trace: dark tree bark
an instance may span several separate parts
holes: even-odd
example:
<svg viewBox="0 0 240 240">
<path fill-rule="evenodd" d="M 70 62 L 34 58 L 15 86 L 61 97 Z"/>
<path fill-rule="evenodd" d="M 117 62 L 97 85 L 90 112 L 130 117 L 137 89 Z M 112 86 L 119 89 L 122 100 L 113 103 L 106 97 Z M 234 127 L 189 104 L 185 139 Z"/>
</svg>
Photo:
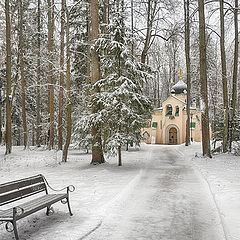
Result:
<svg viewBox="0 0 240 240">
<path fill-rule="evenodd" d="M 61 5 L 62 5 L 61 10 L 61 23 L 60 42 L 60 71 L 59 90 L 59 95 L 58 100 L 59 98 L 58 115 L 58 149 L 61 150 L 62 150 L 63 142 L 63 100 L 64 76 L 64 60 L 65 36 L 65 20 L 66 16 L 65 11 L 66 1 L 64 0 L 62 0 Z"/>
<path fill-rule="evenodd" d="M 40 141 L 41 129 L 41 105 L 40 107 L 41 101 L 41 94 L 40 90 L 41 78 L 41 32 L 41 0 L 38 0 L 38 4 L 37 21 L 37 27 L 38 31 L 37 40 L 37 46 L 38 50 L 37 55 L 37 85 L 36 104 L 36 146 L 39 147 L 40 147 L 41 143 Z"/>
<path fill-rule="evenodd" d="M 122 166 L 122 159 L 121 148 L 121 144 L 118 148 L 118 166 Z"/>
<path fill-rule="evenodd" d="M 48 95 L 49 101 L 49 149 L 53 149 L 54 145 L 54 86 L 53 67 L 53 48 L 54 40 L 53 42 L 54 34 L 54 0 L 48 0 L 48 62 L 49 60 L 48 67 L 48 91 L 49 97 Z"/>
<path fill-rule="evenodd" d="M 229 112 L 228 97 L 228 93 L 227 74 L 226 60 L 225 45 L 225 33 L 224 14 L 224 2 L 223 0 L 219 0 L 220 4 L 220 29 L 221 33 L 220 37 L 221 57 L 222 78 L 223 92 L 223 96 L 224 116 L 224 120 L 223 139 L 223 152 L 226 152 L 228 149 L 228 120 Z"/>
<path fill-rule="evenodd" d="M 203 156 L 210 157 L 211 157 L 210 148 L 210 142 L 209 121 L 209 115 L 208 96 L 207 75 L 207 68 L 206 49 L 206 45 L 205 24 L 205 15 L 204 4 L 204 0 L 198 0 L 199 12 L 199 41 L 200 63 L 200 75 L 201 95 L 202 113 L 201 117 L 202 131 L 202 146 Z"/>
<path fill-rule="evenodd" d="M 20 68 L 21 88 L 21 108 L 22 116 L 23 136 L 23 141 L 24 149 L 26 149 L 28 141 L 28 130 L 27 125 L 26 106 L 26 83 L 24 65 L 24 50 L 23 27 L 23 4 L 22 0 L 20 0 L 18 1 L 19 7 L 19 54 Z"/>
<path fill-rule="evenodd" d="M 147 55 L 150 47 L 152 35 L 153 22 L 155 18 L 156 14 L 157 6 L 157 1 L 149 0 L 147 0 L 147 22 L 146 37 L 145 37 L 143 50 L 141 54 L 141 63 L 145 64 L 146 62 Z"/>
<path fill-rule="evenodd" d="M 93 84 L 97 82 L 100 78 L 100 61 L 99 56 L 96 49 L 95 42 L 99 37 L 99 4 L 98 0 L 90 0 L 90 18 L 91 26 L 90 33 L 92 46 L 90 55 L 91 61 L 90 69 L 91 77 L 91 83 Z M 94 124 L 92 127 L 92 159 L 91 163 L 94 164 L 99 164 L 104 163 L 104 157 L 102 148 L 101 127 L 99 124 Z M 100 108 L 99 104 L 95 102 L 94 96 L 93 96 L 92 103 L 92 113 L 94 114 L 98 112 Z M 99 88 L 95 88 L 93 95 L 94 95 L 95 95 L 99 92 Z"/>
<path fill-rule="evenodd" d="M 233 137 L 235 125 L 236 110 L 237 102 L 237 88 L 238 68 L 238 55 L 239 49 L 238 44 L 239 39 L 238 32 L 238 0 L 235 0 L 234 17 L 235 38 L 234 59 L 233 70 L 232 87 L 231 106 L 231 111 L 229 135 L 229 147 L 231 152 L 232 146 Z"/>
<path fill-rule="evenodd" d="M 71 140 L 72 128 L 72 112 L 71 93 L 71 69 L 70 54 L 69 27 L 69 13 L 66 6 L 66 2 L 67 1 L 63 0 L 64 2 L 64 6 L 63 6 L 65 10 L 67 19 L 66 28 L 66 55 L 67 59 L 66 80 L 66 84 L 67 98 L 66 105 L 67 103 L 66 116 L 66 125 L 67 123 L 66 130 L 66 141 L 63 150 L 63 156 L 62 161 L 65 162 L 67 161 L 68 151 Z"/>
<path fill-rule="evenodd" d="M 132 38 L 134 35 L 134 14 L 133 10 L 134 10 L 133 0 L 131 0 L 131 28 Z M 134 43 L 132 40 L 131 49 L 132 59 L 134 56 Z"/>
<path fill-rule="evenodd" d="M 187 113 L 186 132 L 186 140 L 185 144 L 187 147 L 190 143 L 190 100 L 191 92 L 190 94 L 191 88 L 191 78 L 190 73 L 191 75 L 190 62 L 190 28 L 189 9 L 189 0 L 184 0 L 184 7 L 185 25 L 185 56 L 186 60 L 187 78 Z"/>
<path fill-rule="evenodd" d="M 12 104 L 11 85 L 11 36 L 11 28 L 10 11 L 9 0 L 5 0 L 5 6 L 6 26 L 6 122 L 5 139 L 6 149 L 5 153 L 6 155 L 11 153 L 12 149 L 12 116 L 11 118 L 12 112 Z"/>
</svg>

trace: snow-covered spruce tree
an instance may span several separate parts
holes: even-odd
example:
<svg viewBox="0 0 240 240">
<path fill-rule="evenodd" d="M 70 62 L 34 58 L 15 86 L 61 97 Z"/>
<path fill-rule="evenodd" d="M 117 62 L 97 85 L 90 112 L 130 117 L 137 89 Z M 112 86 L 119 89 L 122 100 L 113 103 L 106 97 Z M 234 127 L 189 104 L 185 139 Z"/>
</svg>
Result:
<svg viewBox="0 0 240 240">
<path fill-rule="evenodd" d="M 73 52 L 73 72 L 74 78 L 73 82 L 74 86 L 77 91 L 77 95 L 81 92 L 85 83 L 89 82 L 90 78 L 89 59 L 89 20 L 89 4 L 85 0 L 79 1 L 74 0 L 71 8 L 70 15 L 70 21 L 71 33 L 70 38 L 71 44 L 71 48 Z M 77 103 L 80 104 L 81 100 Z"/>
<path fill-rule="evenodd" d="M 86 149 L 88 153 L 88 151 L 91 147 L 91 132 L 89 120 L 90 108 L 89 104 L 91 97 L 89 93 L 90 89 L 90 38 L 89 5 L 86 0 L 80 1 L 73 0 L 74 4 L 71 9 L 70 14 L 71 39 L 70 40 L 71 44 L 71 48 L 73 52 L 73 66 L 72 73 L 73 79 L 72 84 L 74 90 L 72 94 L 73 104 L 73 131 L 72 140 L 74 145 L 81 148 Z"/>
<path fill-rule="evenodd" d="M 141 137 L 141 129 L 145 123 L 150 117 L 151 107 L 150 101 L 142 94 L 142 82 L 152 77 L 149 73 L 150 69 L 135 60 L 131 54 L 131 46 L 132 36 L 130 32 L 123 23 L 123 17 L 119 14 L 114 14 L 111 21 L 104 30 L 104 32 L 96 43 L 100 59 L 102 78 L 92 86 L 85 86 L 82 92 L 85 99 L 94 98 L 92 102 L 98 103 L 101 109 L 96 113 L 91 113 L 90 109 L 92 108 L 90 101 L 82 100 L 90 104 L 83 110 L 81 107 L 81 113 L 74 125 L 73 142 L 89 150 L 92 143 L 91 128 L 94 124 L 100 126 L 101 130 L 101 135 L 103 140 L 102 145 L 104 152 L 110 154 L 119 154 L 119 165 L 121 165 L 121 148 L 124 144 L 133 143 L 139 144 Z M 94 87 L 98 89 L 98 94 L 89 96 L 89 93 L 95 93 Z"/>
<path fill-rule="evenodd" d="M 97 115 L 90 117 L 96 121 L 101 121 L 103 133 L 103 142 L 104 150 L 109 153 L 114 154 L 118 152 L 119 160 L 119 166 L 122 166 L 121 155 L 121 146 L 130 143 L 128 142 L 139 144 L 141 137 L 141 129 L 145 123 L 150 117 L 151 107 L 150 101 L 142 94 L 142 89 L 141 84 L 144 79 L 151 77 L 151 75 L 143 71 L 143 65 L 134 60 L 130 53 L 131 41 L 131 35 L 129 30 L 124 24 L 123 18 L 124 18 L 123 14 L 115 13 L 107 29 L 107 33 L 102 36 L 97 43 L 101 59 L 102 78 L 93 86 L 100 89 L 99 93 L 96 97 L 96 101 L 100 104 L 101 108 Z"/>
</svg>

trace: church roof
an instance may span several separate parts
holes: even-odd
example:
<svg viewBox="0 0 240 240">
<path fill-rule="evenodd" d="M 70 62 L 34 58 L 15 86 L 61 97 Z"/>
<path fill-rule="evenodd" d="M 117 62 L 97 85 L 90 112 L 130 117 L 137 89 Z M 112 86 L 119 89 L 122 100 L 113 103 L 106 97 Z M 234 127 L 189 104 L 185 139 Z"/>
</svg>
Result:
<svg viewBox="0 0 240 240">
<path fill-rule="evenodd" d="M 187 90 L 187 84 L 185 83 L 181 80 L 179 80 L 176 84 L 172 86 L 171 93 L 174 94 L 181 94 L 186 92 Z"/>
</svg>

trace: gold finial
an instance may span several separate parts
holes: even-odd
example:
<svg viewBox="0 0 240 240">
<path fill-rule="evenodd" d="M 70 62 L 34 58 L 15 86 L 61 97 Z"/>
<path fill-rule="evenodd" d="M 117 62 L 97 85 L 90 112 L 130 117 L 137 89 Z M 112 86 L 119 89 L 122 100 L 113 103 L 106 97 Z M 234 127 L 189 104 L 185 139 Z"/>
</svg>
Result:
<svg viewBox="0 0 240 240">
<path fill-rule="evenodd" d="M 183 78 L 183 72 L 181 68 L 180 68 L 178 72 L 179 78 L 179 80 L 182 80 Z"/>
</svg>

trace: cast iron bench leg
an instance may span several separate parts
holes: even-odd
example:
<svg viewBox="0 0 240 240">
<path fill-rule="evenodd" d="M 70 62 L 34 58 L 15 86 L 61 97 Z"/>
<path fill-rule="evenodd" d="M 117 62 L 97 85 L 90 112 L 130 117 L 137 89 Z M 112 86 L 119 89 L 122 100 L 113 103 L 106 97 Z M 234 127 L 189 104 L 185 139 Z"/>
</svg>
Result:
<svg viewBox="0 0 240 240">
<path fill-rule="evenodd" d="M 72 216 L 73 215 L 71 209 L 69 199 L 67 196 L 66 200 L 67 198 L 67 203 L 69 211 L 70 216 Z"/>
<path fill-rule="evenodd" d="M 50 209 L 50 205 L 49 207 L 47 207 L 46 215 L 49 216 Z"/>
<path fill-rule="evenodd" d="M 19 239 L 17 228 L 16 221 L 13 221 L 12 223 L 13 225 L 15 237 L 16 240 L 20 240 Z"/>
</svg>

